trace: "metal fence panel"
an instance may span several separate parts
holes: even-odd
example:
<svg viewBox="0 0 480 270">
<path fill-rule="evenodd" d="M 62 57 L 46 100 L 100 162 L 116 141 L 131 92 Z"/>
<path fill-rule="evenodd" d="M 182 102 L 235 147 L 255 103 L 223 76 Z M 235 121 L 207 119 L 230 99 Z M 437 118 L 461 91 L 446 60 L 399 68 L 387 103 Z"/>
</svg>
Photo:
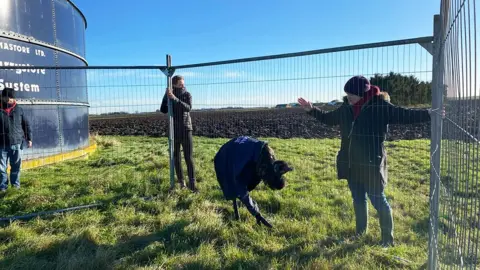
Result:
<svg viewBox="0 0 480 270">
<path fill-rule="evenodd" d="M 0 68 L 0 79 L 10 82 L 38 81 L 40 94 L 49 92 L 42 100 L 32 98 L 28 93 L 21 94 L 19 101 L 26 109 L 29 105 L 33 111 L 28 114 L 35 129 L 34 147 L 26 151 L 27 159 L 70 151 L 88 145 L 88 135 L 114 139 L 101 142 L 103 159 L 96 160 L 91 166 L 100 166 L 104 177 L 118 174 L 118 163 L 135 171 L 124 176 L 119 176 L 122 187 L 106 188 L 105 195 L 86 190 L 76 193 L 69 201 L 68 207 L 74 207 L 86 197 L 93 202 L 113 197 L 159 195 L 174 183 L 173 168 L 172 153 L 176 135 L 171 133 L 172 120 L 168 113 L 160 111 L 166 88 L 171 86 L 171 75 L 182 75 L 193 100 L 191 115 L 193 125 L 194 149 L 202 149 L 202 153 L 194 152 L 199 189 L 204 189 L 209 200 L 220 201 L 217 179 L 212 178 L 213 156 L 220 146 L 229 139 L 244 135 L 268 140 L 276 152 L 277 157 L 295 164 L 297 168 L 290 181 L 291 189 L 286 194 L 266 192 L 266 188 L 259 188 L 263 193 L 257 197 L 263 211 L 271 218 L 276 215 L 301 227 L 315 219 L 311 225 L 320 228 L 319 232 L 301 231 L 320 238 L 327 251 L 334 243 L 342 244 L 355 230 L 355 213 L 347 181 L 336 181 L 337 152 L 340 146 L 340 131 L 338 127 L 322 123 L 306 113 L 298 104 L 298 97 L 304 97 L 323 110 L 332 111 L 340 107 L 344 101 L 344 85 L 351 76 L 363 75 L 384 92 L 384 97 L 392 103 L 403 107 L 432 108 L 432 91 L 438 82 L 432 73 L 434 58 L 433 37 L 424 37 L 415 39 L 343 47 L 299 53 L 178 66 L 173 66 L 174 74 L 168 74 L 165 67 L 35 67 L 43 71 L 23 76 L 10 67 Z M 406 254 L 403 260 L 413 265 L 422 264 L 427 258 L 429 215 L 428 184 L 431 152 L 429 143 L 432 127 L 429 121 L 403 125 L 418 120 L 405 118 L 389 125 L 384 145 L 388 156 L 388 183 L 386 195 L 392 207 L 398 243 L 409 246 L 414 242 L 419 252 Z M 145 156 L 125 157 L 125 152 L 138 150 L 127 144 L 115 146 L 115 138 L 121 138 L 137 146 L 150 139 L 160 144 L 158 137 L 169 138 L 170 144 L 147 150 Z M 382 229 L 376 215 L 371 214 L 368 223 L 375 236 L 362 241 L 370 244 L 380 238 Z M 374 144 L 382 139 L 365 129 L 359 129 L 350 134 Z M 74 177 L 100 185 L 103 176 L 89 174 L 88 170 Z M 379 107 L 369 120 L 373 122 L 379 117 L 392 117 Z M 374 177 L 371 164 L 359 164 L 367 168 L 364 177 Z M 52 210 L 54 201 L 49 201 L 37 209 Z M 75 173 L 58 170 L 59 180 Z M 442 218 L 446 192 L 442 193 L 440 199 Z M 442 243 L 429 250 L 441 250 L 448 245 Z M 163 157 L 170 153 L 170 163 L 165 163 Z M 26 214 L 22 212 L 6 212 L 10 215 Z M 367 211 L 376 211 L 369 202 Z M 140 182 L 144 186 L 129 190 Z M 446 166 L 442 166 L 442 182 Z M 455 134 L 446 130 L 442 139 L 448 134 Z M 446 141 L 446 151 L 452 149 Z M 372 149 L 365 149 L 369 156 Z"/>
<path fill-rule="evenodd" d="M 479 121 L 480 95 L 477 83 L 478 76 L 477 67 L 477 36 L 476 1 L 442 0 L 441 5 L 443 34 L 441 52 L 444 59 L 444 95 L 446 111 L 446 117 L 443 122 L 441 161 L 440 175 L 441 185 L 439 204 L 438 250 L 438 267 L 451 269 L 464 268 L 473 269 L 478 268 L 479 237 L 480 223 L 480 204 L 479 199 L 480 193 L 478 180 L 479 176 L 479 161 L 478 157 L 479 143 Z"/>
</svg>

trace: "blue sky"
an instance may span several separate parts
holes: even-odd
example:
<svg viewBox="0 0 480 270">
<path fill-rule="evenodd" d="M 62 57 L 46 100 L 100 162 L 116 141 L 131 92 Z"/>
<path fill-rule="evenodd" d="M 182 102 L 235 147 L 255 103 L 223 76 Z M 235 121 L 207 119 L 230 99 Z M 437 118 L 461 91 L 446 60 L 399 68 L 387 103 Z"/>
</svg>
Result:
<svg viewBox="0 0 480 270">
<path fill-rule="evenodd" d="M 124 0 L 76 0 L 75 2 L 83 12 L 88 22 L 86 35 L 87 58 L 90 65 L 153 65 L 165 63 L 165 54 L 171 54 L 175 65 L 299 51 L 432 35 L 433 29 L 433 15 L 439 13 L 440 0 L 408 0 L 396 1 L 374 0 L 296 0 L 265 0 L 261 1 L 245 0 L 205 0 L 175 1 L 153 0 L 128 1 Z"/>
<path fill-rule="evenodd" d="M 361 1 L 345 0 L 330 1 L 312 0 L 298 1 L 276 0 L 255 1 L 251 0 L 233 1 L 208 0 L 174 1 L 144 0 L 134 2 L 122 0 L 76 0 L 76 4 L 84 13 L 88 22 L 86 33 L 86 57 L 90 65 L 165 65 L 165 54 L 171 54 L 173 64 L 177 65 L 292 52 L 433 35 L 433 15 L 439 13 L 440 0 L 404 0 L 400 1 L 368 0 Z M 417 45 L 377 49 L 257 63 L 250 63 L 176 71 L 186 76 L 186 83 L 194 98 L 197 107 L 240 105 L 271 105 L 276 103 L 295 102 L 297 96 L 301 95 L 312 100 L 329 100 L 341 97 L 341 87 L 349 75 L 357 72 L 364 73 L 387 72 L 396 68 L 400 71 L 419 73 L 425 67 L 430 68 L 428 54 Z M 88 82 L 99 86 L 88 89 L 93 107 L 103 107 L 102 112 L 117 105 L 134 110 L 144 111 L 141 104 L 151 105 L 147 111 L 159 104 L 166 79 L 153 71 L 95 71 L 95 79 Z M 136 85 L 136 90 L 118 90 L 118 81 L 108 78 L 120 78 L 123 87 Z M 132 95 L 143 102 L 137 104 L 131 103 Z M 421 74 L 420 79 L 430 79 Z M 145 79 L 142 73 L 148 73 Z M 304 77 L 311 78 L 305 82 Z"/>
</svg>

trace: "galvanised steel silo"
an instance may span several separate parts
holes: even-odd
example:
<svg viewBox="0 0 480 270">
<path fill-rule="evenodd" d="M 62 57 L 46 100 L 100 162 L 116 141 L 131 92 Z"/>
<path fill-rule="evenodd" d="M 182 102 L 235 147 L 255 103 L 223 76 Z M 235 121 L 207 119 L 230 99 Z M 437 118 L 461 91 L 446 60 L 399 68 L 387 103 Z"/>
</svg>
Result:
<svg viewBox="0 0 480 270">
<path fill-rule="evenodd" d="M 88 146 L 88 102 L 86 69 L 80 69 L 33 69 L 28 66 L 44 67 L 59 66 L 86 66 L 85 51 L 85 38 L 86 20 L 83 14 L 70 0 L 0 0 L 0 91 L 7 87 L 15 88 L 18 101 L 24 108 L 32 124 L 34 148 L 24 151 L 28 158 L 37 158 L 74 150 Z"/>
</svg>

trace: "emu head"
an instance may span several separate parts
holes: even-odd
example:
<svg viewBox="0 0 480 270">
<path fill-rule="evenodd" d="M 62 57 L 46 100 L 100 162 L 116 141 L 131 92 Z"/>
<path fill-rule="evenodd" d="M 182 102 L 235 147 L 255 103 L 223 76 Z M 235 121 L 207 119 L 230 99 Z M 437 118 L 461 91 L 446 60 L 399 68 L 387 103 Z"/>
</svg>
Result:
<svg viewBox="0 0 480 270">
<path fill-rule="evenodd" d="M 284 161 L 275 159 L 274 151 L 267 144 L 263 147 L 257 168 L 257 173 L 260 178 L 272 189 L 277 190 L 282 190 L 285 186 L 285 181 L 284 174 L 288 172 L 294 170 Z"/>
</svg>

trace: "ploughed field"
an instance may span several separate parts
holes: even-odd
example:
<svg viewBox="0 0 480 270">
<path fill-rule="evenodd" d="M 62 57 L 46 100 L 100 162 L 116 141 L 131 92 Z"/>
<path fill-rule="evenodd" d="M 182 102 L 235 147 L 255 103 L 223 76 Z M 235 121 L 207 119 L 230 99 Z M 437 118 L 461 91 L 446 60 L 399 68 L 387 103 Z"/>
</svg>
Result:
<svg viewBox="0 0 480 270">
<path fill-rule="evenodd" d="M 192 111 L 191 116 L 194 130 L 193 135 L 211 138 L 228 138 L 240 135 L 247 135 L 255 137 L 298 138 L 338 138 L 339 134 L 338 128 L 324 125 L 309 115 L 301 108 L 276 108 L 274 109 L 212 110 L 208 111 Z M 98 116 L 90 117 L 90 132 L 100 135 L 149 136 L 160 137 L 168 136 L 168 115 L 160 113 L 154 114 L 134 115 Z M 430 138 L 430 123 L 410 125 L 390 125 L 387 140 L 405 140 Z M 324 110 L 331 110 L 334 106 L 324 106 Z"/>
</svg>

